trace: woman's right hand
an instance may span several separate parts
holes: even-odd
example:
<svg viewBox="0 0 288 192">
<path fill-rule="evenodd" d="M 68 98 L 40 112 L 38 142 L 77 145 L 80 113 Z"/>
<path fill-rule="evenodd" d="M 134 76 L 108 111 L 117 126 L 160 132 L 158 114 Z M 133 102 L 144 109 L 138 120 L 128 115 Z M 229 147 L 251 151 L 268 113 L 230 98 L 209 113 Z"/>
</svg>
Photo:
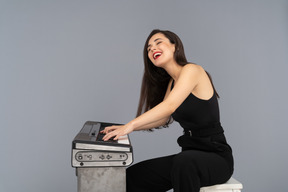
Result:
<svg viewBox="0 0 288 192">
<path fill-rule="evenodd" d="M 101 131 L 101 133 L 106 134 L 110 132 L 120 128 L 124 126 L 122 125 L 111 125 L 113 126 L 105 127 L 105 129 Z"/>
<path fill-rule="evenodd" d="M 103 132 L 105 134 L 106 134 L 103 138 L 104 141 L 106 141 L 110 139 L 111 138 L 113 138 L 113 140 L 118 140 L 119 138 L 120 137 L 128 134 L 132 132 L 133 130 L 133 128 L 132 123 L 127 123 L 129 124 L 121 125 L 116 125 L 108 127 L 106 127 Z"/>
</svg>

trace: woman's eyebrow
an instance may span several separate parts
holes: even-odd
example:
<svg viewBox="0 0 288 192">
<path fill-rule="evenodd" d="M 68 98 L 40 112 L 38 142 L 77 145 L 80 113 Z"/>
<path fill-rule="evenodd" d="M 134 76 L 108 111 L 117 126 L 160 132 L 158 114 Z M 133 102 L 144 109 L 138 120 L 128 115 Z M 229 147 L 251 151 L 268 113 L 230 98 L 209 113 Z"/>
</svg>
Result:
<svg viewBox="0 0 288 192">
<path fill-rule="evenodd" d="M 160 38 L 158 38 L 153 41 L 155 42 L 159 40 L 163 40 Z M 152 44 L 148 44 L 147 48 L 149 48 L 151 45 Z"/>
</svg>

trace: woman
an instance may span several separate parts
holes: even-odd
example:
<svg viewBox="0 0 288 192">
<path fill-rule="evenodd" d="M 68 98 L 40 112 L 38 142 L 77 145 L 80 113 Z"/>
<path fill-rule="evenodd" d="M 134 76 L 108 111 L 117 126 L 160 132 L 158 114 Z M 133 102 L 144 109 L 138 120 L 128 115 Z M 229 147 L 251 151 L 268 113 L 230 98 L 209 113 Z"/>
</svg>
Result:
<svg viewBox="0 0 288 192">
<path fill-rule="evenodd" d="M 217 99 L 218 95 L 208 74 L 201 66 L 187 62 L 182 43 L 177 35 L 169 31 L 153 30 L 146 40 L 144 51 L 144 58 L 145 68 L 137 117 L 125 125 L 107 127 L 104 131 L 105 135 L 104 140 L 107 140 L 112 137 L 116 140 L 121 136 L 137 130 L 145 130 L 168 125 L 172 116 L 174 120 L 178 121 L 181 126 L 184 130 L 184 134 L 178 138 L 177 142 L 183 148 L 180 153 L 173 155 L 149 160 L 133 165 L 127 169 L 127 192 L 163 192 L 173 188 L 175 192 L 199 192 L 200 187 L 223 183 L 227 181 L 232 175 L 233 171 L 233 162 L 232 151 L 230 147 L 227 143 L 220 122 L 218 104 Z"/>
</svg>

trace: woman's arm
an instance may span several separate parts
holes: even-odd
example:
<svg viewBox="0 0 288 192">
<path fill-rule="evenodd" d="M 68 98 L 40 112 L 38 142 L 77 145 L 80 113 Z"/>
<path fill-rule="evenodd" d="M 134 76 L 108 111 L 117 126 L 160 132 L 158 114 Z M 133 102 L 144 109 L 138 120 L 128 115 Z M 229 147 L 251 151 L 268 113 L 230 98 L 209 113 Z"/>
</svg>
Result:
<svg viewBox="0 0 288 192">
<path fill-rule="evenodd" d="M 138 128 L 138 130 L 144 130 L 151 129 L 162 126 L 166 125 L 167 121 L 168 123 L 169 118 L 168 116 L 168 118 L 164 118 L 155 122 L 149 124 L 143 125 L 144 126 Z M 106 134 L 117 129 L 121 129 L 123 126 L 127 126 L 125 125 L 115 125 L 107 127 L 106 127 L 104 131 L 101 132 Z"/>
<path fill-rule="evenodd" d="M 159 120 L 152 123 L 150 123 L 141 127 L 137 128 L 140 130 L 150 129 L 163 126 L 166 125 L 170 117 L 171 116 L 166 116 L 168 117 L 164 117 L 164 118 Z M 165 101 L 170 93 L 171 91 L 172 79 L 171 79 L 168 84 L 167 88 L 163 101 Z"/>
<path fill-rule="evenodd" d="M 170 116 L 169 116 L 167 117 L 166 117 L 162 119 L 155 122 L 144 125 L 138 128 L 137 130 L 142 130 L 151 129 L 159 127 L 166 125 L 169 120 Z"/>
<path fill-rule="evenodd" d="M 168 121 L 170 117 L 169 115 L 168 117 L 166 117 L 162 119 L 156 121 L 152 123 L 150 123 L 138 128 L 138 130 L 142 130 L 151 129 L 156 127 L 165 126 Z M 172 81 L 172 77 L 168 84 L 165 95 L 163 101 L 166 100 L 171 90 Z M 103 132 L 103 133 L 107 133 L 114 130 L 122 127 L 123 125 L 119 126 L 112 126 L 106 127 L 104 131 Z"/>
<path fill-rule="evenodd" d="M 199 77 L 206 71 L 200 66 L 192 64 L 188 64 L 190 65 L 185 65 L 182 69 L 177 81 L 173 89 L 167 96 L 167 98 L 150 110 L 144 113 L 138 117 L 134 119 L 122 127 L 110 132 L 107 130 L 105 137 L 102 139 L 107 140 L 114 136 L 116 141 L 120 136 L 125 135 L 131 132 L 136 130 L 140 130 L 144 128 L 147 129 L 152 128 L 148 125 L 160 121 L 160 120 L 171 116 L 172 113 L 177 109 L 193 90 L 197 85 L 199 81 Z"/>
</svg>

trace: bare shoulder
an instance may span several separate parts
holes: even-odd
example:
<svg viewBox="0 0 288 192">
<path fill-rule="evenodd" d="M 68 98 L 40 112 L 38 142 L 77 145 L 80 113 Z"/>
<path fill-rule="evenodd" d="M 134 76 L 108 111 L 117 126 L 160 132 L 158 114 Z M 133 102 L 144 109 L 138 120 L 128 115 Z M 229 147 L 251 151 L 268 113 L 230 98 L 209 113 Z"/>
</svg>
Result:
<svg viewBox="0 0 288 192">
<path fill-rule="evenodd" d="M 204 72 L 206 71 L 202 68 L 202 66 L 192 63 L 188 63 L 190 64 L 185 64 L 187 65 L 183 66 L 182 72 L 187 73 L 189 73 L 195 75 L 200 75 Z"/>
</svg>

